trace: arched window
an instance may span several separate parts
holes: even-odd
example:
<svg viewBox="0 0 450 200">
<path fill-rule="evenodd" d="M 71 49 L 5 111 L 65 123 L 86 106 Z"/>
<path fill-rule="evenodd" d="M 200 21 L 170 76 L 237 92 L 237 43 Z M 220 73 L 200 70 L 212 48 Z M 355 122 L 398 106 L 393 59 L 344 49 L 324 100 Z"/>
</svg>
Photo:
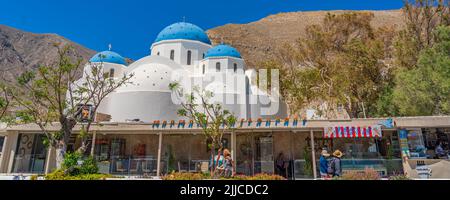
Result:
<svg viewBox="0 0 450 200">
<path fill-rule="evenodd" d="M 158 57 L 160 54 L 160 52 L 157 52 Z"/>
<path fill-rule="evenodd" d="M 109 77 L 114 77 L 114 73 L 115 71 L 112 67 L 110 70 Z"/>
<path fill-rule="evenodd" d="M 234 63 L 234 68 L 233 69 L 235 74 L 237 71 L 237 65 L 238 64 Z"/>
<path fill-rule="evenodd" d="M 192 53 L 189 49 L 187 52 L 187 65 L 191 65 L 191 58 L 192 54 L 191 56 Z"/>
<path fill-rule="evenodd" d="M 174 60 L 175 52 L 174 50 L 171 50 L 170 55 L 170 59 L 173 60 Z"/>
<path fill-rule="evenodd" d="M 203 60 L 205 57 L 205 53 L 203 53 L 202 56 Z"/>
<path fill-rule="evenodd" d="M 205 74 L 205 65 L 203 63 L 202 70 L 202 74 Z"/>
<path fill-rule="evenodd" d="M 216 72 L 220 72 L 220 68 L 221 68 L 220 62 L 217 62 L 216 65 Z"/>
</svg>

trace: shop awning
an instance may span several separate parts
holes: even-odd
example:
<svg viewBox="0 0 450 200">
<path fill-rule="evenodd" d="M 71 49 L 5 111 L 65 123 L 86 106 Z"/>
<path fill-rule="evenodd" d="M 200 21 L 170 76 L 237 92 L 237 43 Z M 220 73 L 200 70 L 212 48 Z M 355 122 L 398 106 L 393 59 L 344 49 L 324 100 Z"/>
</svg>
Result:
<svg viewBox="0 0 450 200">
<path fill-rule="evenodd" d="M 324 138 L 367 138 L 378 137 L 382 137 L 382 132 L 381 127 L 380 125 L 377 125 L 373 126 L 368 126 L 364 127 L 354 126 L 344 126 L 326 127 L 324 131 Z"/>
</svg>

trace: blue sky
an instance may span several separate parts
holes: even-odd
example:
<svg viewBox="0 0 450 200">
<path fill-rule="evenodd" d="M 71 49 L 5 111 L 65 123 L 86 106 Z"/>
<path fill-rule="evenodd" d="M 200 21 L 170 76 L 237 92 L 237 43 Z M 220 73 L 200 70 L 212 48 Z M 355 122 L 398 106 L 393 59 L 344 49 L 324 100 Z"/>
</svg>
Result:
<svg viewBox="0 0 450 200">
<path fill-rule="evenodd" d="M 214 0 L 166 0 L 162 1 L 140 0 L 42 0 L 0 0 L 0 24 L 11 26 L 23 30 L 38 33 L 55 33 L 96 51 L 106 50 L 110 42 L 113 46 L 113 50 L 125 56 L 136 60 L 149 54 L 149 48 L 161 29 L 175 22 L 182 21 L 184 16 L 187 22 L 193 23 L 206 30 L 211 28 L 229 23 L 246 23 L 258 20 L 268 15 L 281 12 L 321 10 L 374 10 L 397 9 L 402 8 L 402 0 Z"/>
</svg>

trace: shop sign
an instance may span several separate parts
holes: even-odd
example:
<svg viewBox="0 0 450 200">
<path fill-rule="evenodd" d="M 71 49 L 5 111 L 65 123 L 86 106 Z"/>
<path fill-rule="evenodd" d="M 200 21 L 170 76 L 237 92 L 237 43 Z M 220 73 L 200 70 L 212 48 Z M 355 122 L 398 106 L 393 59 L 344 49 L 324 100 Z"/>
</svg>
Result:
<svg viewBox="0 0 450 200">
<path fill-rule="evenodd" d="M 378 124 L 383 126 L 387 128 L 393 128 L 395 127 L 395 123 L 393 119 L 392 118 L 388 118 L 388 119 L 380 121 Z"/>
<path fill-rule="evenodd" d="M 81 122 L 87 122 L 93 119 L 93 114 L 94 116 L 93 110 L 93 106 L 91 105 L 79 105 L 78 108 L 80 111 L 81 112 L 77 115 L 77 119 Z"/>
<path fill-rule="evenodd" d="M 326 127 L 324 130 L 324 138 L 365 138 L 382 137 L 382 134 L 381 125 L 376 125 L 374 126 L 359 127 L 351 126 L 346 126 Z"/>
</svg>

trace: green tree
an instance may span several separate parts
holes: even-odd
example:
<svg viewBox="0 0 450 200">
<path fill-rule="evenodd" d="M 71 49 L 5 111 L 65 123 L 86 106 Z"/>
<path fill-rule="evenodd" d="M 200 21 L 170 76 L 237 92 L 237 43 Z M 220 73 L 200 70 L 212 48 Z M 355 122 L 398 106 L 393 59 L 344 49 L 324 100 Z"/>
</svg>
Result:
<svg viewBox="0 0 450 200">
<path fill-rule="evenodd" d="M 395 79 L 396 85 L 393 92 L 393 104 L 398 107 L 400 115 L 411 116 L 416 115 L 441 115 L 450 114 L 450 30 L 450 26 L 440 26 L 434 33 L 434 45 L 430 48 L 424 50 L 420 53 L 416 68 L 410 70 L 406 69 L 401 69 L 397 74 Z"/>
<path fill-rule="evenodd" d="M 79 122 L 79 117 L 83 109 L 82 105 L 92 105 L 95 113 L 97 107 L 98 107 L 106 96 L 120 86 L 129 82 L 132 74 L 116 79 L 110 78 L 103 73 L 103 64 L 95 64 L 91 66 L 91 70 L 85 71 L 84 81 L 78 81 L 82 63 L 81 59 L 74 60 L 71 56 L 74 52 L 72 46 L 65 46 L 61 48 L 58 44 L 54 44 L 58 51 L 58 62 L 52 65 L 46 66 L 40 66 L 36 72 L 27 71 L 17 78 L 18 87 L 14 88 L 11 93 L 18 109 L 17 114 L 22 123 L 34 123 L 39 126 L 42 132 L 46 136 L 46 140 L 50 146 L 56 149 L 56 160 L 57 168 L 61 169 L 69 140 L 73 133 L 73 129 Z M 87 135 L 84 127 L 79 135 Z M 93 121 L 91 120 L 87 124 L 88 128 Z M 83 139 L 84 147 L 87 140 Z M 59 131 L 54 131 L 56 126 Z M 53 122 L 59 122 L 57 125 Z"/>
<path fill-rule="evenodd" d="M 417 71 L 408 73 L 409 70 L 415 70 L 422 51 L 431 48 L 436 41 L 434 32 L 438 26 L 442 25 L 446 26 L 450 25 L 450 18 L 449 1 L 439 0 L 414 0 L 412 1 L 405 1 L 405 5 L 403 9 L 404 20 L 406 25 L 405 28 L 397 33 L 393 41 L 391 54 L 393 55 L 392 59 L 394 64 L 389 73 L 391 78 L 385 83 L 380 95 L 371 114 L 374 116 L 380 116 L 384 117 L 388 116 L 409 115 L 422 113 L 423 114 L 430 114 L 433 112 L 423 112 L 419 110 L 427 110 L 424 108 L 414 111 L 410 110 L 408 115 L 405 109 L 401 111 L 398 105 L 403 104 L 398 99 L 394 101 L 394 90 L 397 98 L 402 95 L 399 90 L 402 86 L 395 85 L 407 80 L 401 81 L 397 79 L 406 79 L 410 76 L 417 77 L 411 73 L 421 73 Z M 427 101 L 431 102 L 427 96 L 421 93 L 416 100 L 422 102 Z M 418 82 L 417 89 L 421 88 L 428 88 L 427 82 Z M 415 81 L 419 81 L 417 78 Z M 427 81 L 429 80 L 420 80 Z"/>
<path fill-rule="evenodd" d="M 390 78 L 388 66 L 385 60 L 388 56 L 389 44 L 392 39 L 392 29 L 385 27 L 376 31 L 371 25 L 374 14 L 369 12 L 348 12 L 341 15 L 327 14 L 321 24 L 309 26 L 306 31 L 306 36 L 299 39 L 294 45 L 286 44 L 281 47 L 273 60 L 266 62 L 264 66 L 273 65 L 280 69 L 281 79 L 281 89 L 284 99 L 288 104 L 291 115 L 299 112 L 305 107 L 314 107 L 322 111 L 326 117 L 333 117 L 338 107 L 344 108 L 351 117 L 364 117 L 372 110 L 380 92 L 384 86 L 385 82 Z"/>
<path fill-rule="evenodd" d="M 212 98 L 214 97 L 214 93 L 194 86 L 191 92 L 187 93 L 184 92 L 184 88 L 181 87 L 180 84 L 175 82 L 169 85 L 170 90 L 180 97 L 185 98 L 181 100 L 181 109 L 178 110 L 178 115 L 184 117 L 188 118 L 200 126 L 207 141 L 211 141 L 209 145 L 211 153 L 211 159 L 215 159 L 215 152 L 216 146 L 219 150 L 218 155 L 220 155 L 223 147 L 223 136 L 225 131 L 232 129 L 236 122 L 236 117 L 229 111 L 223 108 L 221 104 L 212 102 Z M 211 167 L 211 176 L 215 176 L 216 169 L 218 162 L 216 162 L 216 166 Z"/>
<path fill-rule="evenodd" d="M 404 0 L 404 7 L 402 9 L 406 25 L 405 29 L 400 31 L 395 42 L 395 56 L 396 66 L 411 69 L 415 67 L 419 58 L 418 53 L 425 49 L 432 47 L 435 40 L 433 32 L 439 25 L 450 25 L 450 1 L 446 0 Z"/>
</svg>

